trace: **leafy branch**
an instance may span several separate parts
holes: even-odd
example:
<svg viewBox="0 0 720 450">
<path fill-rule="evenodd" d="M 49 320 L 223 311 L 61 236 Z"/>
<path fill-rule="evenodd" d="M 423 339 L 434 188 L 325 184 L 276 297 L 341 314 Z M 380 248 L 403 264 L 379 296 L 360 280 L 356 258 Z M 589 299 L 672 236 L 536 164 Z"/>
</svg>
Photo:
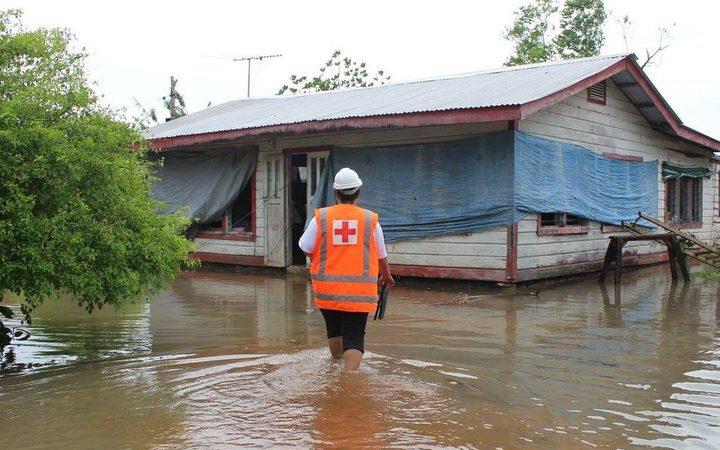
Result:
<svg viewBox="0 0 720 450">
<path fill-rule="evenodd" d="M 342 55 L 341 50 L 336 50 L 319 70 L 319 74 L 314 76 L 290 74 L 289 83 L 282 86 L 278 91 L 278 95 L 289 94 L 302 94 L 342 89 L 370 87 L 384 84 L 391 79 L 382 69 L 378 70 L 374 73 L 369 72 L 365 62 L 359 62 Z"/>
</svg>

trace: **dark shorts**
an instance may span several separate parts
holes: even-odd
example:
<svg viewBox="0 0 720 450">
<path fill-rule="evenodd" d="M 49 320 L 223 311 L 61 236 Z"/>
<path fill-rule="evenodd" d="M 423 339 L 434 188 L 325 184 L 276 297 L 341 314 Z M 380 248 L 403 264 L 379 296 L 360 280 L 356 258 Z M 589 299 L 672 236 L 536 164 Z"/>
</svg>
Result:
<svg viewBox="0 0 720 450">
<path fill-rule="evenodd" d="M 356 312 L 349 312 L 324 309 L 320 309 L 326 322 L 327 338 L 342 337 L 343 343 L 343 351 L 350 349 L 355 349 L 364 353 L 364 338 L 368 313 Z"/>
</svg>

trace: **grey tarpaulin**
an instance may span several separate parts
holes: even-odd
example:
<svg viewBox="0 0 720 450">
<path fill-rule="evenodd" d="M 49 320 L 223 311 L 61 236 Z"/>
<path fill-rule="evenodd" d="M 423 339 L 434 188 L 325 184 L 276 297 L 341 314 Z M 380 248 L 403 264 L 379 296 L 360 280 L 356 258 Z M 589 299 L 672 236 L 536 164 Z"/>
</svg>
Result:
<svg viewBox="0 0 720 450">
<path fill-rule="evenodd" d="M 356 170 L 364 181 L 359 205 L 379 213 L 386 239 L 390 241 L 473 231 L 515 223 L 528 212 L 567 212 L 593 220 L 616 224 L 623 220 L 634 220 L 641 209 L 655 215 L 657 208 L 657 162 L 641 163 L 611 159 L 594 153 L 588 149 L 511 131 L 484 134 L 471 138 L 437 143 L 394 146 L 338 148 L 331 151 L 318 193 L 314 196 L 312 208 L 334 204 L 333 176 L 341 167 L 350 167 Z"/>
<path fill-rule="evenodd" d="M 161 155 L 164 159 L 162 166 L 158 168 L 156 175 L 158 179 L 151 188 L 151 196 L 165 203 L 161 213 L 172 213 L 182 209 L 185 214 L 199 224 L 218 220 L 222 214 L 235 200 L 255 172 L 258 150 L 256 146 L 245 146 L 233 149 L 211 150 L 179 150 L 167 152 Z"/>
</svg>

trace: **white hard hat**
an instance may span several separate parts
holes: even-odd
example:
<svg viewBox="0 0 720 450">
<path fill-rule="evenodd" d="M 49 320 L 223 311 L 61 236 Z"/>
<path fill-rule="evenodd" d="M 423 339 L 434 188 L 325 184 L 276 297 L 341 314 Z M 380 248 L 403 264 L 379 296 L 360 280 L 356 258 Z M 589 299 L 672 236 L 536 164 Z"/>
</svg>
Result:
<svg viewBox="0 0 720 450">
<path fill-rule="evenodd" d="M 336 190 L 340 190 L 347 194 L 354 194 L 362 185 L 362 181 L 356 172 L 349 168 L 341 168 L 335 176 L 333 187 Z"/>
</svg>

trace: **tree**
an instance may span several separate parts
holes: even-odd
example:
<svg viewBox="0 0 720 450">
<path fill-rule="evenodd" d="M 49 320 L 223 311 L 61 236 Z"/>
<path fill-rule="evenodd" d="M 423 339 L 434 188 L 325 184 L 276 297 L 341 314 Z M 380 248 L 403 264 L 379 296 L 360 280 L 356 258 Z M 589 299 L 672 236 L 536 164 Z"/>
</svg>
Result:
<svg viewBox="0 0 720 450">
<path fill-rule="evenodd" d="M 555 57 L 555 51 L 550 34 L 555 30 L 549 19 L 556 13 L 558 9 L 553 0 L 534 0 L 534 2 L 520 7 L 514 14 L 515 19 L 512 25 L 505 30 L 504 37 L 514 44 L 513 54 L 507 59 L 505 65 L 511 66 L 549 61 Z"/>
<path fill-rule="evenodd" d="M 193 245 L 182 235 L 190 221 L 180 215 L 161 216 L 156 213 L 158 206 L 148 195 L 153 178 L 143 139 L 136 131 L 118 119 L 118 114 L 101 106 L 85 75 L 85 50 L 75 50 L 74 37 L 65 29 L 47 29 L 25 30 L 19 10 L 0 11 L 0 217 L 0 292 L 16 294 L 21 300 L 21 310 L 29 324 L 32 311 L 47 299 L 66 294 L 89 312 L 107 305 L 118 306 L 125 302 L 145 297 L 162 286 L 166 280 L 178 275 Z M 8 329 L 0 323 L 0 345 L 8 339 Z M 0 314 L 8 315 L 13 312 L 5 307 Z"/>
<path fill-rule="evenodd" d="M 559 11 L 556 0 L 534 0 L 531 4 L 522 6 L 514 13 L 515 19 L 512 25 L 506 29 L 504 37 L 514 44 L 513 54 L 505 61 L 507 66 L 543 62 L 560 58 L 564 59 L 599 55 L 605 40 L 603 29 L 607 18 L 603 0 L 566 0 L 562 9 Z M 559 18 L 558 32 L 553 24 L 558 22 L 558 10 Z"/>
<path fill-rule="evenodd" d="M 607 20 L 607 15 L 603 0 L 567 0 L 563 8 L 560 12 L 560 33 L 553 41 L 557 53 L 563 58 L 573 58 L 594 56 L 599 55 L 605 40 L 603 28 Z"/>
<path fill-rule="evenodd" d="M 171 75 L 170 82 L 170 92 L 168 97 L 163 97 L 163 101 L 166 108 L 169 110 L 170 116 L 169 120 L 173 120 L 187 115 L 185 108 L 185 102 L 183 96 L 178 92 L 176 87 L 178 80 Z"/>
<path fill-rule="evenodd" d="M 658 39 L 656 44 L 651 47 L 644 47 L 644 56 L 639 66 L 643 69 L 650 66 L 659 65 L 657 61 L 661 53 L 665 51 L 670 46 L 669 42 L 671 39 L 671 28 L 675 27 L 676 23 L 672 23 L 669 27 L 658 27 Z M 626 49 L 629 52 L 635 29 L 635 22 L 627 15 L 625 15 L 616 21 L 621 28 L 623 38 Z"/>
<path fill-rule="evenodd" d="M 326 91 L 348 88 L 367 87 L 385 84 L 391 77 L 386 75 L 382 69 L 371 75 L 368 71 L 365 62 L 358 62 L 343 56 L 341 50 L 336 50 L 325 64 L 319 70 L 319 74 L 315 76 L 305 76 L 291 75 L 289 83 L 282 86 L 278 92 L 278 96 L 288 92 L 293 94 Z"/>
<path fill-rule="evenodd" d="M 186 107 L 184 97 L 178 92 L 176 87 L 179 80 L 172 76 L 170 78 L 170 91 L 168 96 L 163 96 L 162 99 L 164 108 L 168 110 L 169 114 L 168 120 L 173 120 L 187 115 Z M 157 112 L 154 108 L 146 109 L 138 100 L 134 98 L 135 105 L 141 114 L 132 118 L 133 126 L 138 130 L 144 130 L 159 123 Z M 210 106 L 211 102 L 209 102 L 208 107 Z"/>
</svg>

